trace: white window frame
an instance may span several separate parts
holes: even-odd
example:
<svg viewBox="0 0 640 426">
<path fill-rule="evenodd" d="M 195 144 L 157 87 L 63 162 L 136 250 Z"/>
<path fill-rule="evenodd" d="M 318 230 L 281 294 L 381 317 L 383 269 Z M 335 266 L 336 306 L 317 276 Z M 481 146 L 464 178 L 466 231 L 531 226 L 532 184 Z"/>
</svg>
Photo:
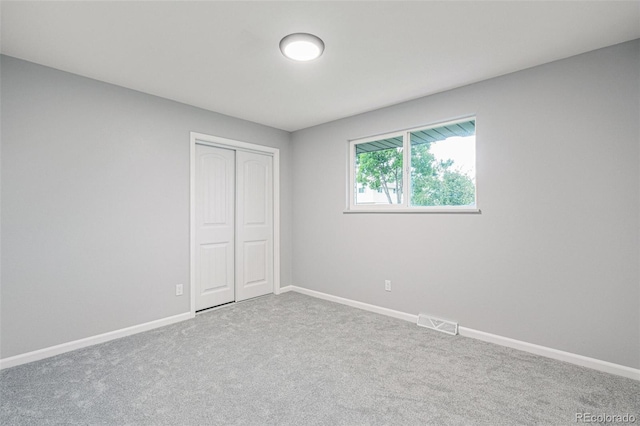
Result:
<svg viewBox="0 0 640 426">
<path fill-rule="evenodd" d="M 476 119 L 476 115 L 453 120 L 436 122 L 431 124 L 399 131 L 376 135 L 369 137 L 348 140 L 348 153 L 347 208 L 343 213 L 480 213 L 481 211 L 478 207 L 478 189 L 477 178 L 475 185 L 475 206 L 410 206 L 411 187 L 410 174 L 411 141 L 410 133 L 427 129 L 449 125 Z M 368 205 L 356 204 L 356 180 L 355 149 L 356 145 L 399 136 L 403 138 L 403 204 L 384 204 Z"/>
</svg>

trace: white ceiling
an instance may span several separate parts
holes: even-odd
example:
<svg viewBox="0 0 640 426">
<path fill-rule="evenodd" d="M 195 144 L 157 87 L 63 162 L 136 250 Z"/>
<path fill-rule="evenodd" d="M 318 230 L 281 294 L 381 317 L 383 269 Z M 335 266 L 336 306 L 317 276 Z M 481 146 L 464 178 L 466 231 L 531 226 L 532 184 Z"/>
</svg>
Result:
<svg viewBox="0 0 640 426">
<path fill-rule="evenodd" d="M 4 54 L 214 111 L 291 131 L 353 115 L 640 37 L 640 1 L 520 1 L 324 2 L 191 2 L 187 1 L 97 2 L 1 2 L 1 50 Z M 323 57 L 310 63 L 297 63 L 282 57 L 278 47 L 280 39 L 291 32 L 310 32 L 322 38 L 327 46 Z"/>
</svg>

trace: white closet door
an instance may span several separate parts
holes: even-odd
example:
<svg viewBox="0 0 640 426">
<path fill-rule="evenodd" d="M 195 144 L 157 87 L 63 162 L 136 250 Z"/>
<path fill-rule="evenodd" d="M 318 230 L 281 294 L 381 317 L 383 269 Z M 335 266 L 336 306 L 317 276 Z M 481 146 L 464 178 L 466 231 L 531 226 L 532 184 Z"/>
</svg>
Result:
<svg viewBox="0 0 640 426">
<path fill-rule="evenodd" d="M 234 272 L 235 194 L 235 151 L 231 150 L 196 144 L 196 180 L 195 184 L 196 202 L 195 262 L 196 302 L 196 310 L 208 308 L 235 300 L 234 288 L 235 276 Z"/>
<path fill-rule="evenodd" d="M 273 292 L 273 168 L 271 156 L 254 153 L 237 151 L 237 171 L 236 176 L 237 194 L 236 263 L 236 301 L 244 300 Z"/>
</svg>

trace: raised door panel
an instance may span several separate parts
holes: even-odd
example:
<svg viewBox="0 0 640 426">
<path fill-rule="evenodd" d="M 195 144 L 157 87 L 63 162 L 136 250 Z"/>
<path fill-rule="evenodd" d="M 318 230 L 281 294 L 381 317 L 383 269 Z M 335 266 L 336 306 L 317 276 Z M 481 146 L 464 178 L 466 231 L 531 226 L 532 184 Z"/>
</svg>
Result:
<svg viewBox="0 0 640 426">
<path fill-rule="evenodd" d="M 244 283 L 245 287 L 257 285 L 261 285 L 267 283 L 268 273 L 267 261 L 268 253 L 268 240 L 263 240 L 261 241 L 254 241 L 244 242 L 244 257 L 245 261 L 243 263 Z"/>
<path fill-rule="evenodd" d="M 268 176 L 269 171 L 265 163 L 253 160 L 248 160 L 243 165 L 243 173 L 244 191 L 243 195 L 244 201 L 244 225 L 254 225 L 265 226 L 268 218 L 267 205 L 266 197 L 269 192 L 267 186 L 270 180 Z"/>
<path fill-rule="evenodd" d="M 202 225 L 228 225 L 227 213 L 229 206 L 233 204 L 233 199 L 229 199 L 229 196 L 233 197 L 233 193 L 229 194 L 227 186 L 229 185 L 227 174 L 233 170 L 228 170 L 233 164 L 228 164 L 226 158 L 220 155 L 214 154 L 207 154 L 200 157 L 201 164 L 203 200 L 203 207 Z"/>
<path fill-rule="evenodd" d="M 199 282 L 202 286 L 198 289 L 200 295 L 206 295 L 216 291 L 229 289 L 232 283 L 228 280 L 233 271 L 229 269 L 229 243 L 220 243 L 218 244 L 200 244 L 198 259 L 200 266 L 199 271 Z"/>
</svg>

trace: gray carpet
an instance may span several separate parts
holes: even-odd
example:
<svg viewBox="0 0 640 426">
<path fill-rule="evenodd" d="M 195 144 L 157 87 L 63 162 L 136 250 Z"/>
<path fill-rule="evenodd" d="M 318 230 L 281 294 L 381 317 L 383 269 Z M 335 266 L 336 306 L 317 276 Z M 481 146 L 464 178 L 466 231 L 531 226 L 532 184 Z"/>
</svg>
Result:
<svg viewBox="0 0 640 426">
<path fill-rule="evenodd" d="M 49 424 L 144 425 L 339 425 L 576 424 L 576 413 L 609 414 L 633 414 L 640 423 L 640 382 L 458 336 L 447 336 L 406 322 L 289 292 L 279 296 L 268 296 L 199 315 L 195 319 L 2 371 L 0 375 L 0 425 L 45 425 Z"/>
</svg>

